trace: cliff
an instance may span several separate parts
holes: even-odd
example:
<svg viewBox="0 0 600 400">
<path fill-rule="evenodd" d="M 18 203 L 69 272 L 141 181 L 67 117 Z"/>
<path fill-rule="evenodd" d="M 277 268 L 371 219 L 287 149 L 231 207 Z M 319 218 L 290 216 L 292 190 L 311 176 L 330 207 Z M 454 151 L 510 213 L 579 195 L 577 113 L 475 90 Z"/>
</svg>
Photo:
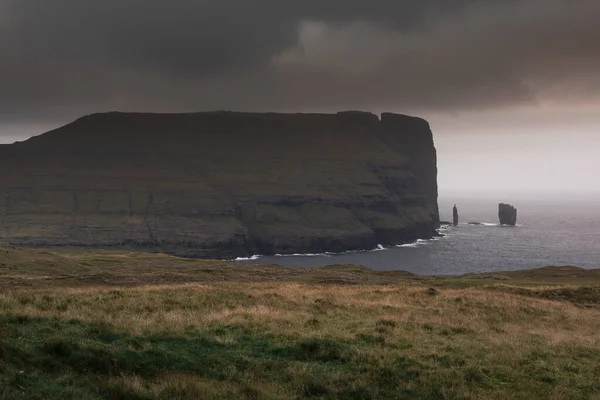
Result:
<svg viewBox="0 0 600 400">
<path fill-rule="evenodd" d="M 229 257 L 254 254 L 339 251 L 373 248 L 378 244 L 395 244 L 432 236 L 438 224 L 436 154 L 429 125 L 423 119 L 393 114 L 376 115 L 360 112 L 346 112 L 335 114 L 259 114 L 224 112 L 177 114 L 113 113 L 89 115 L 63 127 L 19 143 L 0 146 L 0 241 L 23 246 L 72 246 L 141 248 L 187 256 L 206 257 Z"/>
</svg>

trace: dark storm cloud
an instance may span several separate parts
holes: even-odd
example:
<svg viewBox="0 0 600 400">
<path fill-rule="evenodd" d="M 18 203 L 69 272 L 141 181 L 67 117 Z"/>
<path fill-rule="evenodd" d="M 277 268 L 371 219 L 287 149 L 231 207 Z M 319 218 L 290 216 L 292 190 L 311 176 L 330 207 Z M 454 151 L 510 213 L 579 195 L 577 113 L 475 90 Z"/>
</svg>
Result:
<svg viewBox="0 0 600 400">
<path fill-rule="evenodd" d="M 401 107 L 407 110 L 455 110 L 540 101 L 567 96 L 576 100 L 595 98 L 600 92 L 600 60 L 597 44 L 600 40 L 600 3 L 596 0 L 376 0 L 368 1 L 287 0 L 127 0 L 0 0 L 0 120 L 27 120 L 113 109 L 168 111 L 184 111 L 223 108 L 249 110 L 327 110 L 341 108 L 380 108 Z"/>
<path fill-rule="evenodd" d="M 437 9 L 433 0 L 424 0 L 403 2 L 383 1 L 351 1 L 311 0 L 294 2 L 277 0 L 223 0 L 201 1 L 179 0 L 110 0 L 100 1 L 56 0 L 52 1 L 34 0 L 0 0 L 6 3 L 5 10 L 9 21 L 5 43 L 8 55 L 18 56 L 33 62 L 59 58 L 65 61 L 104 61 L 137 67 L 152 67 L 175 73 L 205 74 L 234 68 L 241 69 L 268 61 L 269 57 L 295 42 L 300 21 L 307 19 L 344 22 L 362 19 L 398 27 L 412 26 L 421 19 L 423 11 L 432 8 Z M 455 5 L 468 3 L 470 1 L 460 0 Z"/>
</svg>

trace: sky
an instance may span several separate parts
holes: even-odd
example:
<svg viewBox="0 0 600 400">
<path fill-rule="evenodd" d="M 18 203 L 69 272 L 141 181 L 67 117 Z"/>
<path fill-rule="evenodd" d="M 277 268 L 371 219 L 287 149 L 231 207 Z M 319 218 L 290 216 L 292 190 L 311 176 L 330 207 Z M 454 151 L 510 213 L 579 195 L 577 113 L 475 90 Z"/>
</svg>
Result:
<svg viewBox="0 0 600 400">
<path fill-rule="evenodd" d="M 329 112 L 352 109 L 380 112 L 389 111 L 425 117 L 431 124 L 439 154 L 439 185 L 441 194 L 472 193 L 561 193 L 579 196 L 600 191 L 599 171 L 600 83 L 600 1 L 596 0 L 209 0 L 0 0 L 0 143 L 8 143 L 47 131 L 85 114 L 115 110 L 128 111 L 178 112 L 216 110 L 304 112 Z"/>
</svg>

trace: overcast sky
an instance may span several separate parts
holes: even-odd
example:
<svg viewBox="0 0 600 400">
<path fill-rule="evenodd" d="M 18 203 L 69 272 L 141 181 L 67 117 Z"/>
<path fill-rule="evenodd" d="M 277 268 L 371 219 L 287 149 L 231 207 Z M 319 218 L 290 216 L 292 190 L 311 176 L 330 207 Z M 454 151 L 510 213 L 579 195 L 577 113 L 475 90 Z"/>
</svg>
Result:
<svg viewBox="0 0 600 400">
<path fill-rule="evenodd" d="M 9 142 L 40 133 L 87 113 L 115 110 L 132 111 L 193 111 L 223 109 L 250 111 L 336 111 L 346 109 L 401 112 L 425 117 L 431 122 L 440 156 L 440 189 L 445 192 L 569 190 L 600 191 L 596 174 L 600 169 L 598 129 L 600 125 L 600 0 L 202 0 L 0 0 L 0 142 Z"/>
</svg>

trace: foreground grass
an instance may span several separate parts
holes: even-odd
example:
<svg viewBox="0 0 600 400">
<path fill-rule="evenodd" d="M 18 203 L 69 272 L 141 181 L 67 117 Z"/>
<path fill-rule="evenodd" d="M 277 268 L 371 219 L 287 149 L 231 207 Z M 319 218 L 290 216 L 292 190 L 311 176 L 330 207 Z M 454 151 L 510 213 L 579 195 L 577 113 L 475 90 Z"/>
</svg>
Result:
<svg viewBox="0 0 600 400">
<path fill-rule="evenodd" d="M 480 276 L 457 278 L 427 278 L 405 273 L 378 273 L 355 267 L 337 267 L 299 272 L 270 266 L 242 267 L 222 263 L 181 260 L 159 256 L 112 253 L 73 254 L 63 260 L 50 253 L 16 250 L 4 253 L 3 263 L 12 268 L 0 275 L 0 399 L 481 399 L 599 399 L 600 387 L 600 290 L 594 272 L 563 268 L 507 273 L 509 280 L 499 281 Z"/>
<path fill-rule="evenodd" d="M 430 290 L 419 286 L 323 286 L 291 283 L 281 284 L 226 284 L 140 287 L 123 290 L 95 288 L 4 292 L 0 297 L 0 399 L 220 399 L 224 398 L 271 399 L 308 398 L 337 399 L 463 399 L 474 398 L 497 399 L 588 399 L 600 394 L 600 312 L 568 303 L 479 288 Z"/>
</svg>

